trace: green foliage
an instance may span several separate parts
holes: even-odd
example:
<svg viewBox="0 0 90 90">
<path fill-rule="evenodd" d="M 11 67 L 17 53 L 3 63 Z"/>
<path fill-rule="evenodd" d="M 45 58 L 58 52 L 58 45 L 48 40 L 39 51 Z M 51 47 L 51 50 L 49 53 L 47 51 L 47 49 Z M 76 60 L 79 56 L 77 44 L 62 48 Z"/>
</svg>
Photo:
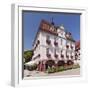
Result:
<svg viewBox="0 0 90 90">
<path fill-rule="evenodd" d="M 28 66 L 28 70 L 31 71 L 38 69 L 37 68 L 37 64 L 33 64 L 33 65 Z"/>
<path fill-rule="evenodd" d="M 55 71 L 55 69 L 53 68 L 48 68 L 47 71 L 49 73 L 54 73 Z"/>
<path fill-rule="evenodd" d="M 63 65 L 62 67 L 61 65 L 59 68 L 58 66 L 58 71 L 63 71 L 64 69 Z"/>
<path fill-rule="evenodd" d="M 73 65 L 72 69 L 73 67 L 73 69 L 80 68 L 80 65 L 78 64 L 74 65 Z"/>
<path fill-rule="evenodd" d="M 24 63 L 29 62 L 31 60 L 33 55 L 33 51 L 31 50 L 27 50 L 29 51 L 24 51 L 24 55 L 25 61 Z"/>
<path fill-rule="evenodd" d="M 64 66 L 64 70 L 67 70 L 72 69 L 73 65 L 66 65 L 68 66 Z"/>
<path fill-rule="evenodd" d="M 56 67 L 48 68 L 47 71 L 48 73 L 52 73 L 62 71 L 64 70 L 64 67 L 62 66 L 58 66 L 60 67 Z"/>
<path fill-rule="evenodd" d="M 59 72 L 72 69 L 80 68 L 80 65 L 78 64 L 76 65 L 72 65 L 60 66 L 48 68 L 47 71 L 48 73 L 52 73 Z"/>
</svg>

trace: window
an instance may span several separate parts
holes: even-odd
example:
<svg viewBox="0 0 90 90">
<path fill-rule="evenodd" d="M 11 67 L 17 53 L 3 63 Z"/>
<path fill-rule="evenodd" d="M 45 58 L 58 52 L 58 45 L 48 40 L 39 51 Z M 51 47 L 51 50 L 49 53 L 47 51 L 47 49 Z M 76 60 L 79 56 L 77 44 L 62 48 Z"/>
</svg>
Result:
<svg viewBox="0 0 90 90">
<path fill-rule="evenodd" d="M 46 38 L 46 43 L 49 44 L 51 43 L 50 38 L 50 36 L 48 34 Z"/>
<path fill-rule="evenodd" d="M 58 42 L 57 39 L 59 38 L 55 37 L 54 38 L 54 45 L 57 46 L 58 46 Z"/>
<path fill-rule="evenodd" d="M 54 37 L 54 41 L 56 41 L 56 37 Z"/>
<path fill-rule="evenodd" d="M 50 36 L 48 34 L 46 38 L 48 39 L 46 40 L 50 40 Z"/>
<path fill-rule="evenodd" d="M 57 50 L 55 48 L 54 54 L 55 58 L 58 58 L 58 55 L 56 53 Z"/>
<path fill-rule="evenodd" d="M 55 48 L 54 54 L 56 54 L 56 50 Z"/>
<path fill-rule="evenodd" d="M 61 38 L 61 46 L 63 42 L 63 41 Z"/>
<path fill-rule="evenodd" d="M 61 32 L 61 35 L 63 35 L 63 32 Z"/>
<path fill-rule="evenodd" d="M 49 48 L 47 48 L 46 51 L 47 54 L 49 54 Z"/>
<path fill-rule="evenodd" d="M 64 50 L 61 50 L 61 55 L 63 51 Z"/>
<path fill-rule="evenodd" d="M 51 56 L 51 54 L 49 52 L 50 49 L 48 47 L 46 50 L 46 54 L 49 59 Z"/>
</svg>

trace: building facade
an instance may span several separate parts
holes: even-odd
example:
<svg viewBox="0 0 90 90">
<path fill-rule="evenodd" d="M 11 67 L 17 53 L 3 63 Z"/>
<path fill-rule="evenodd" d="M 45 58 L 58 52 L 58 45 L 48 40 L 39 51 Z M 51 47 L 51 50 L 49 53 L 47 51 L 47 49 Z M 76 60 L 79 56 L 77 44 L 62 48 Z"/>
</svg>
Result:
<svg viewBox="0 0 90 90">
<path fill-rule="evenodd" d="M 75 45 L 75 57 L 76 63 L 80 64 L 80 41 L 77 41 Z"/>
<path fill-rule="evenodd" d="M 48 67 L 52 67 L 58 65 L 58 66 L 62 65 L 67 64 L 69 65 L 74 63 L 75 57 L 75 40 L 73 38 L 71 33 L 66 31 L 63 25 L 57 26 L 54 25 L 54 22 L 52 22 L 50 23 L 44 20 L 41 21 L 41 22 L 37 33 L 33 44 L 34 56 L 33 54 L 32 60 L 36 61 L 36 62 L 38 65 L 38 70 L 42 71 L 47 69 Z"/>
</svg>

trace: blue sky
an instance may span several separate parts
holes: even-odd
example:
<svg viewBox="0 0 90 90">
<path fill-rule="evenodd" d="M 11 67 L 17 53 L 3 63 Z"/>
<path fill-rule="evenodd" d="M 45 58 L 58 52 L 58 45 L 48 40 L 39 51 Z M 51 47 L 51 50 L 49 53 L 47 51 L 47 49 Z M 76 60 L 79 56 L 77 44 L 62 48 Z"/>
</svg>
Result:
<svg viewBox="0 0 90 90">
<path fill-rule="evenodd" d="M 59 25 L 63 24 L 67 31 L 71 32 L 73 37 L 76 41 L 80 40 L 80 14 L 65 13 L 57 13 L 43 12 L 37 12 L 27 11 L 23 11 L 23 30 L 24 34 L 23 32 L 24 38 L 23 36 L 24 40 L 24 50 L 28 49 L 32 49 L 32 44 L 34 40 L 36 34 L 39 26 L 42 19 L 44 19 L 49 22 L 53 21 L 52 20 L 53 17 L 54 24 L 58 26 L 61 26 Z"/>
</svg>

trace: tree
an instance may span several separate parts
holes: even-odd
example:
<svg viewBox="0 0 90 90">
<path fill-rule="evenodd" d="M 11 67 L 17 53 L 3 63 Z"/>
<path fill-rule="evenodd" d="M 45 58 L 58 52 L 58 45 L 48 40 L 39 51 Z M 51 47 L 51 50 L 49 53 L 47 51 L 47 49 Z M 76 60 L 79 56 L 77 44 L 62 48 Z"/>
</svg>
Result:
<svg viewBox="0 0 90 90">
<path fill-rule="evenodd" d="M 25 63 L 30 61 L 31 60 L 33 55 L 33 51 L 31 50 L 26 50 L 28 51 L 24 51 L 24 55 Z"/>
</svg>

